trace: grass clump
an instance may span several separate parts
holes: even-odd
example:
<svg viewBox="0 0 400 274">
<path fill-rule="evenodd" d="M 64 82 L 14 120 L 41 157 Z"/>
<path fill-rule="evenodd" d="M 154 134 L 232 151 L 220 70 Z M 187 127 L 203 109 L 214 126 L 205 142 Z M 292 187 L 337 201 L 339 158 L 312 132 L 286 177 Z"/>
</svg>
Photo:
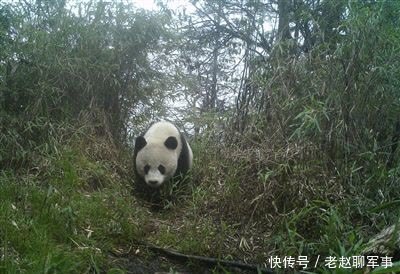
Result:
<svg viewBox="0 0 400 274">
<path fill-rule="evenodd" d="M 58 153 L 41 158 L 40 172 L 30 172 L 26 174 L 20 174 L 5 170 L 0 173 L 1 220 L 2 224 L 0 229 L 2 253 L 4 258 L 1 263 L 3 269 L 8 271 L 36 273 L 78 273 L 99 272 L 112 267 L 108 258 L 110 252 L 120 246 L 126 246 L 141 234 L 141 220 L 145 220 L 146 212 L 137 207 L 131 193 L 131 181 L 128 170 L 121 164 L 118 169 L 114 169 L 116 164 L 123 163 L 115 151 L 111 151 L 112 145 L 107 145 L 108 151 L 99 152 L 105 145 L 105 140 L 93 136 L 82 143 L 82 133 L 88 134 L 88 132 L 76 132 L 80 138 L 71 138 L 65 144 L 53 143 Z M 101 154 L 101 158 L 95 157 Z"/>
</svg>

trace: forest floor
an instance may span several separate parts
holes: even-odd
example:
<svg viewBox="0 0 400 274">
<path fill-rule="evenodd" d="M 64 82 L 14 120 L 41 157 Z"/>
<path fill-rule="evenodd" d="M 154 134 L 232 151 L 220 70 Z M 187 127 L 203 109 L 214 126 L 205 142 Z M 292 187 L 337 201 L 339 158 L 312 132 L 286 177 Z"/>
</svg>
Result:
<svg viewBox="0 0 400 274">
<path fill-rule="evenodd" d="M 156 211 L 135 196 L 133 189 L 133 181 L 130 156 L 124 156 L 106 140 L 96 140 L 87 138 L 73 138 L 62 144 L 56 144 L 53 153 L 38 151 L 31 155 L 30 163 L 17 169 L 3 169 L 0 173 L 0 218 L 1 252 L 0 272 L 17 273 L 176 273 L 246 273 L 236 268 L 221 267 L 217 269 L 209 265 L 193 261 L 183 261 L 167 255 L 162 251 L 150 248 L 143 243 L 190 255 L 197 255 L 234 261 L 242 261 L 229 250 L 237 244 L 237 239 L 233 239 L 235 232 L 230 225 L 218 222 L 199 207 L 198 199 L 203 199 L 206 194 L 199 188 L 186 189 L 185 193 L 177 194 L 178 200 L 166 204 L 162 210 Z M 232 239 L 225 238 L 231 233 Z"/>
<path fill-rule="evenodd" d="M 175 251 L 184 254 L 265 267 L 270 256 L 295 256 L 300 255 L 343 256 L 360 255 L 367 240 L 364 236 L 377 233 L 369 227 L 356 224 L 364 219 L 353 209 L 355 197 L 347 200 L 340 188 L 329 188 L 333 181 L 328 176 L 322 177 L 313 169 L 308 169 L 304 166 L 291 168 L 292 178 L 300 178 L 298 182 L 290 180 L 284 185 L 286 167 L 281 165 L 256 175 L 252 174 L 252 155 L 226 153 L 226 163 L 210 153 L 202 153 L 205 149 L 194 144 L 195 161 L 190 183 L 184 187 L 164 188 L 165 199 L 161 209 L 155 210 L 136 195 L 133 186 L 134 181 L 131 155 L 114 147 L 107 139 L 78 135 L 65 141 L 49 145 L 28 155 L 29 161 L 17 169 L 5 168 L 0 173 L 0 229 L 1 249 L 0 272 L 13 273 L 189 273 L 246 273 L 243 269 L 224 265 L 214 266 L 201 260 L 186 260 L 182 257 L 168 255 L 165 250 Z M 310 269 L 308 273 L 332 273 L 322 267 L 317 269 Z M 299 269 L 277 269 L 276 272 L 295 272 Z M 341 269 L 342 273 L 362 273 L 360 268 L 357 272 Z M 303 198 L 307 206 L 298 206 Z M 283 192 L 270 193 L 271 189 Z M 254 270 L 247 273 L 263 273 Z M 331 196 L 336 202 L 330 203 Z"/>
</svg>

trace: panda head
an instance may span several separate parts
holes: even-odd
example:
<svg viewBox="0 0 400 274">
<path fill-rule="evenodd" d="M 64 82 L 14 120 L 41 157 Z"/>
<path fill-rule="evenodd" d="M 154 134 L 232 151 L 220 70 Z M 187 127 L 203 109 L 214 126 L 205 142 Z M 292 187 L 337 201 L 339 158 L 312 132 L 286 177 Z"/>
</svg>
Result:
<svg viewBox="0 0 400 274">
<path fill-rule="evenodd" d="M 155 142 L 147 143 L 145 137 L 140 136 L 136 139 L 135 146 L 137 151 L 136 162 L 136 168 L 138 175 L 142 177 L 149 187 L 157 188 L 173 177 L 177 169 L 179 155 L 178 146 L 179 145 L 178 140 L 175 136 L 170 136 L 165 139 L 164 142 Z"/>
</svg>

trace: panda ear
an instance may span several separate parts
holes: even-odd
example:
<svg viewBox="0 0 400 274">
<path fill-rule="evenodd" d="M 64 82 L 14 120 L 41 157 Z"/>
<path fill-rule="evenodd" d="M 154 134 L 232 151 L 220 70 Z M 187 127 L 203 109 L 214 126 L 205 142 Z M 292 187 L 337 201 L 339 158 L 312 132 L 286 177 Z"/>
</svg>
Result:
<svg viewBox="0 0 400 274">
<path fill-rule="evenodd" d="M 164 144 L 168 149 L 172 149 L 173 150 L 177 148 L 178 144 L 178 142 L 176 138 L 172 136 L 168 137 L 164 143 Z"/>
<path fill-rule="evenodd" d="M 135 149 L 136 151 L 140 151 L 141 149 L 147 145 L 147 143 L 144 137 L 143 136 L 139 136 L 136 138 L 135 145 Z"/>
</svg>

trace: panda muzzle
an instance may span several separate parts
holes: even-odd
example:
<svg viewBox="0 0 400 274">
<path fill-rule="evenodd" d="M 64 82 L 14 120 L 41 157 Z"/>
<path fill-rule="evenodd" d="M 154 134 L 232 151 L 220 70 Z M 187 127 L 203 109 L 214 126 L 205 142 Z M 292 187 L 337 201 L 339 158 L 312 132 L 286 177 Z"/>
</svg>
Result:
<svg viewBox="0 0 400 274">
<path fill-rule="evenodd" d="M 159 181 L 153 180 L 149 180 L 148 183 L 150 186 L 157 186 L 159 183 Z"/>
</svg>

